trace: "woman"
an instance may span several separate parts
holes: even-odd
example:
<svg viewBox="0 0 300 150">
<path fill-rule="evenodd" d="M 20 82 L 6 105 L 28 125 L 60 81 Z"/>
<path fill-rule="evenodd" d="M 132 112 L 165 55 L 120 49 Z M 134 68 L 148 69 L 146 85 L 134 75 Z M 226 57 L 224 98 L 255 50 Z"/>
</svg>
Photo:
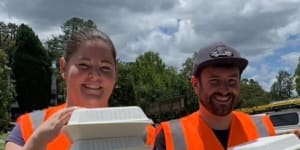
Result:
<svg viewBox="0 0 300 150">
<path fill-rule="evenodd" d="M 62 78 L 65 80 L 67 90 L 66 103 L 62 105 L 54 107 L 51 107 L 42 111 L 38 111 L 22 115 L 17 119 L 17 124 L 12 131 L 9 136 L 4 150 L 13 150 L 24 149 L 28 150 L 51 149 L 70 149 L 71 143 L 64 133 L 62 132 L 63 128 L 67 123 L 73 111 L 78 107 L 85 107 L 89 108 L 102 107 L 107 107 L 110 95 L 111 95 L 116 81 L 116 52 L 113 44 L 110 38 L 104 33 L 95 29 L 84 29 L 71 35 L 70 39 L 67 43 L 65 56 L 60 59 L 60 70 Z"/>
</svg>

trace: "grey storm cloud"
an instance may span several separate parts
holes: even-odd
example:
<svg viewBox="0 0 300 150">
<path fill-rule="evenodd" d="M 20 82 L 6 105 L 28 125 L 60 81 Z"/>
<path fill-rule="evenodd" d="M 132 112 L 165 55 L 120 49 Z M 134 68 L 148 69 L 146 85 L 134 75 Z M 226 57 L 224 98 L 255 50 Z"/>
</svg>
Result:
<svg viewBox="0 0 300 150">
<path fill-rule="evenodd" d="M 2 6 L 3 12 L 7 12 L 9 16 L 14 16 L 14 17 L 29 21 L 32 24 L 38 29 L 46 29 L 54 25 L 61 25 L 65 21 L 71 17 L 76 16 L 85 18 L 95 20 L 99 25 L 112 24 L 118 20 L 122 21 L 124 17 L 125 18 L 130 18 L 136 16 L 136 14 L 141 14 L 141 15 L 153 12 L 154 11 L 158 11 L 171 9 L 175 4 L 173 0 L 154 1 L 128 0 L 124 1 L 114 0 L 32 0 L 28 1 L 20 0 L 2 0 Z M 123 26 L 120 23 L 119 26 Z"/>
</svg>

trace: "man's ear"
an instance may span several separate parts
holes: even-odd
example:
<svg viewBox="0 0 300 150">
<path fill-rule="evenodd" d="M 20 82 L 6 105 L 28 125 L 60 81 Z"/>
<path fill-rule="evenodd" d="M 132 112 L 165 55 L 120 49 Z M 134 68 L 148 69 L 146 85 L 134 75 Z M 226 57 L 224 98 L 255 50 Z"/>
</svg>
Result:
<svg viewBox="0 0 300 150">
<path fill-rule="evenodd" d="M 200 84 L 198 79 L 194 76 L 192 76 L 191 81 L 195 94 L 198 95 L 199 94 Z"/>
<path fill-rule="evenodd" d="M 61 56 L 60 61 L 60 73 L 62 78 L 65 79 L 66 77 L 66 72 L 65 74 L 66 70 L 66 62 L 63 56 L 62 58 Z"/>
</svg>

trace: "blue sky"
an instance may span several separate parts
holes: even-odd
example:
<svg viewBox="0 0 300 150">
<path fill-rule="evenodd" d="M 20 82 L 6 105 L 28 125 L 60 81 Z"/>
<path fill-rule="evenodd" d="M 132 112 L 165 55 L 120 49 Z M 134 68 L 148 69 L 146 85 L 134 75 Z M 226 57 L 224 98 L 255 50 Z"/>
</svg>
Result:
<svg viewBox="0 0 300 150">
<path fill-rule="evenodd" d="M 180 69 L 183 62 L 196 51 L 210 43 L 218 41 L 222 41 L 240 50 L 241 54 L 248 59 L 250 63 L 244 73 L 244 77 L 255 79 L 265 90 L 269 90 L 276 77 L 279 70 L 285 70 L 293 74 L 300 55 L 300 0 L 190 0 L 126 0 L 124 1 L 116 0 L 32 0 L 28 1 L 20 0 L 0 0 L 0 21 L 18 23 L 26 23 L 36 32 L 42 41 L 50 39 L 52 35 L 57 35 L 61 33 L 60 26 L 68 19 L 75 16 L 85 19 L 92 19 L 97 25 L 102 30 L 110 35 L 116 46 L 119 59 L 126 61 L 134 61 L 136 57 L 150 50 L 158 52 L 165 63 L 176 67 Z"/>
<path fill-rule="evenodd" d="M 300 57 L 300 38 L 297 34 L 296 36 L 292 36 L 286 39 L 287 40 L 285 45 L 274 50 L 272 54 L 267 56 L 263 58 L 263 60 L 257 62 L 253 61 L 250 61 L 251 69 L 255 68 L 255 71 L 250 71 L 246 70 L 246 72 L 244 75 L 245 78 L 253 78 L 257 80 L 265 89 L 265 90 L 269 90 L 271 85 L 275 80 L 277 73 L 281 70 L 287 71 L 292 75 L 294 75 L 295 70 L 297 66 L 299 57 Z"/>
</svg>

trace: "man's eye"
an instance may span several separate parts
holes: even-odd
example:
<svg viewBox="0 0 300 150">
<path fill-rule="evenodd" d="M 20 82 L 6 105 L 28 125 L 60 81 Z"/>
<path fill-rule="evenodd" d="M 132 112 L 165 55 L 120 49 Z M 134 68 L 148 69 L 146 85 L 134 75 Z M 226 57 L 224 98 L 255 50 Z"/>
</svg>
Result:
<svg viewBox="0 0 300 150">
<path fill-rule="evenodd" d="M 233 86 L 231 85 L 236 85 L 237 81 L 235 80 L 229 80 L 228 84 L 229 82 L 229 85 Z"/>
<path fill-rule="evenodd" d="M 211 80 L 208 82 L 212 85 L 218 85 L 218 80 Z"/>
</svg>

